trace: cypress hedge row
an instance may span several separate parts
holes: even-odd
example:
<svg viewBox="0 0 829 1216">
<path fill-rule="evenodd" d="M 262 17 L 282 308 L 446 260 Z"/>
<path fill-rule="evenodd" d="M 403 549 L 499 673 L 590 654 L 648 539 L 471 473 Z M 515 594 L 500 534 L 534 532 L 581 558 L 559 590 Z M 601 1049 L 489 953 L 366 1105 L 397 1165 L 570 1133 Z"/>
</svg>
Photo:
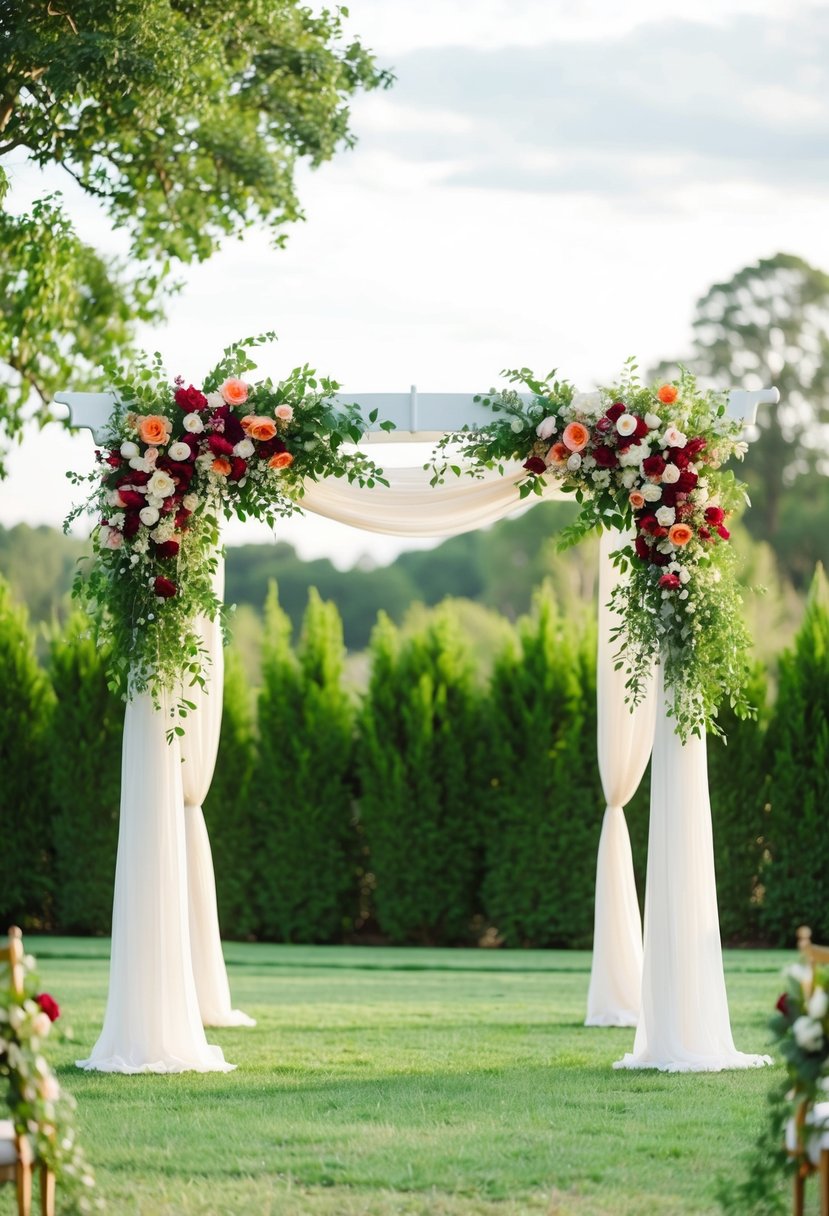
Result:
<svg viewBox="0 0 829 1216">
<path fill-rule="evenodd" d="M 302 942 L 377 940 L 399 943 L 586 947 L 591 943 L 595 860 L 603 806 L 595 758 L 595 626 L 561 618 L 551 592 L 539 591 L 531 617 L 519 623 L 483 687 L 474 653 L 449 609 L 433 613 L 410 637 L 381 615 L 371 640 L 369 686 L 361 698 L 346 686 L 341 622 L 336 608 L 312 592 L 297 645 L 273 588 L 267 605 L 261 686 L 256 705 L 232 649 L 226 664 L 223 725 L 216 774 L 204 808 L 214 853 L 220 920 L 226 936 Z M 0 582 L 0 829 L 4 843 L 0 922 L 79 933 L 108 933 L 115 857 L 122 707 L 107 689 L 102 656 L 78 618 L 51 639 L 47 670 L 40 669 L 27 619 Z M 726 942 L 790 945 L 797 924 L 810 922 L 817 938 L 829 939 L 829 841 L 822 824 L 829 798 L 829 589 L 818 569 L 796 643 L 780 660 L 776 703 L 766 708 L 766 673 L 756 670 L 752 695 L 759 709 L 758 723 L 722 718 L 729 742 L 708 741 L 721 929 Z M 641 895 L 646 868 L 647 778 L 627 811 Z"/>
</svg>

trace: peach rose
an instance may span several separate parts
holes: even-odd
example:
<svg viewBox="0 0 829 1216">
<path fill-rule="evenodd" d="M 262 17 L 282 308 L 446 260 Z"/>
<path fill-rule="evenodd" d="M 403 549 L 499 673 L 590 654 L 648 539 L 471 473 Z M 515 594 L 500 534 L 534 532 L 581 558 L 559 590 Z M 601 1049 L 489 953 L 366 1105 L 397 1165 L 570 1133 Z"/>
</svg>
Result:
<svg viewBox="0 0 829 1216">
<path fill-rule="evenodd" d="M 563 442 L 556 442 L 549 450 L 547 454 L 548 461 L 555 464 L 564 464 L 569 458 L 570 452 Z"/>
<path fill-rule="evenodd" d="M 637 490 L 632 490 L 629 495 L 629 502 L 632 507 L 637 510 L 642 508 L 645 503 L 645 499 L 642 493 Z"/>
<path fill-rule="evenodd" d="M 234 406 L 243 404 L 247 400 L 249 389 L 247 384 L 239 378 L 229 378 L 220 386 L 219 391 L 227 404 Z"/>
<path fill-rule="evenodd" d="M 288 452 L 281 452 L 272 456 L 268 462 L 268 467 L 279 470 L 287 468 L 293 463 L 294 459 L 293 455 Z"/>
<path fill-rule="evenodd" d="M 139 436 L 144 443 L 151 445 L 161 445 L 166 443 L 171 432 L 172 426 L 169 420 L 159 415 L 149 415 L 141 418 L 139 425 Z"/>
<path fill-rule="evenodd" d="M 287 404 L 279 404 L 274 411 L 275 417 L 279 420 L 287 423 L 292 420 L 294 413 L 293 407 Z"/>
<path fill-rule="evenodd" d="M 669 541 L 676 546 L 683 546 L 691 540 L 693 534 L 692 530 L 687 524 L 681 523 L 676 523 L 669 529 L 668 536 Z"/>
<path fill-rule="evenodd" d="M 230 461 L 223 457 L 217 457 L 212 463 L 211 467 L 213 472 L 226 477 L 231 471 L 231 465 Z"/>
<path fill-rule="evenodd" d="M 564 446 L 571 452 L 575 453 L 580 452 L 585 448 L 589 440 L 589 433 L 587 429 L 583 424 L 576 422 L 572 422 L 565 428 L 562 439 Z"/>
<path fill-rule="evenodd" d="M 678 394 L 678 390 L 675 386 L 668 384 L 664 384 L 658 389 L 657 394 L 658 399 L 664 404 L 670 404 L 677 400 Z"/>
<path fill-rule="evenodd" d="M 263 416 L 247 415 L 241 421 L 242 427 L 248 437 L 260 441 L 268 441 L 276 435 L 277 428 L 275 422 L 268 418 Z"/>
</svg>

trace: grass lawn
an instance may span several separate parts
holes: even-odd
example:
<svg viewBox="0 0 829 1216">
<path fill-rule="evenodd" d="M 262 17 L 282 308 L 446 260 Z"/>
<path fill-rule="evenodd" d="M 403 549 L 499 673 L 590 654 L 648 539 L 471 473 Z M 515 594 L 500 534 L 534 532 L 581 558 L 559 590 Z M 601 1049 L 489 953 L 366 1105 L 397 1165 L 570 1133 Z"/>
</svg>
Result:
<svg viewBox="0 0 829 1216">
<path fill-rule="evenodd" d="M 632 1046 L 633 1031 L 583 1028 L 590 958 L 587 953 L 418 950 L 226 944 L 234 1003 L 259 1019 L 257 1029 L 209 1031 L 238 1069 L 230 1074 L 115 1076 L 80 1072 L 72 1062 L 90 1050 L 102 1021 L 108 977 L 108 941 L 31 937 L 26 942 L 37 956 L 43 985 L 59 999 L 75 1040 L 51 1046 L 61 1079 L 78 1100 L 83 1141 L 112 1214 L 151 1216 L 307 1214 L 317 1216 L 524 1216 L 667 1216 L 716 1212 L 716 1178 L 737 1168 L 762 1125 L 773 1070 L 695 1075 L 613 1071 L 610 1064 Z M 769 952 L 728 952 L 726 970 L 735 1040 L 742 1051 L 767 1051 L 766 1021 L 779 991 L 779 970 L 792 956 Z M 13 1210 L 13 1188 L 0 1190 L 0 1213 Z"/>
</svg>

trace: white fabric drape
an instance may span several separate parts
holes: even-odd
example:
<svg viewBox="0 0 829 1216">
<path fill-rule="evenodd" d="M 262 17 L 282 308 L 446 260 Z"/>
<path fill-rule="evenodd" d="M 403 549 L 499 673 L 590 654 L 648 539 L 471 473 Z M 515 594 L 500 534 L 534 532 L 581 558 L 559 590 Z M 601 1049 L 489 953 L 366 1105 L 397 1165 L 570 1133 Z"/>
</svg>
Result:
<svg viewBox="0 0 829 1216">
<path fill-rule="evenodd" d="M 255 1026 L 255 1020 L 231 1006 L 230 990 L 221 945 L 212 854 L 202 808 L 212 780 L 218 751 L 222 716 L 224 658 L 220 622 L 200 616 L 198 626 L 210 663 L 206 668 L 207 682 L 204 689 L 198 686 L 184 690 L 184 696 L 196 705 L 183 721 L 184 735 L 181 740 L 181 776 L 183 787 L 190 931 L 193 971 L 202 1021 L 205 1026 Z M 220 554 L 214 584 L 216 595 L 221 599 L 224 593 L 224 558 Z"/>
<path fill-rule="evenodd" d="M 636 792 L 650 757 L 653 744 L 656 705 L 652 687 L 633 713 L 625 702 L 625 670 L 614 670 L 618 644 L 611 641 L 611 631 L 619 624 L 619 616 L 607 606 L 613 589 L 621 577 L 611 561 L 612 553 L 624 544 L 624 536 L 616 530 L 602 533 L 600 551 L 597 677 L 597 745 L 599 769 L 606 803 L 597 861 L 593 953 L 585 1026 L 637 1026 L 642 978 L 642 925 L 637 897 L 629 835 L 623 808 Z"/>
<path fill-rule="evenodd" d="M 168 745 L 165 732 L 170 724 L 170 698 L 163 697 L 160 712 L 145 693 L 127 703 L 123 738 L 120 821 L 114 897 L 109 993 L 102 1033 L 88 1058 L 77 1062 L 81 1068 L 112 1072 L 230 1071 L 234 1066 L 225 1062 L 221 1049 L 208 1045 L 200 1015 L 191 960 L 180 748 L 177 739 Z"/>
<path fill-rule="evenodd" d="M 756 1067 L 772 1062 L 768 1056 L 743 1054 L 735 1048 L 730 1025 L 719 931 L 705 738 L 691 737 L 684 746 L 675 732 L 675 720 L 667 716 L 667 705 L 660 671 L 657 692 L 657 715 L 651 774 L 651 800 L 645 917 L 642 1007 L 633 1050 L 613 1066 L 619 1068 L 652 1068 L 667 1071 L 715 1071 Z"/>
</svg>

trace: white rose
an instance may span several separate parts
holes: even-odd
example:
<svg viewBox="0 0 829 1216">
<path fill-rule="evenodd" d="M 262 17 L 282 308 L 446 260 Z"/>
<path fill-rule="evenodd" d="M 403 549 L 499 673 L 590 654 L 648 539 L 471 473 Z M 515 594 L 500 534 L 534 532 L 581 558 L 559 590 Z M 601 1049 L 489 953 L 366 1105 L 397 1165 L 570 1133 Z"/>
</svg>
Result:
<svg viewBox="0 0 829 1216">
<path fill-rule="evenodd" d="M 190 447 L 186 444 L 180 441 L 171 445 L 168 452 L 169 457 L 176 462 L 181 462 L 189 460 L 191 454 Z"/>
<path fill-rule="evenodd" d="M 536 433 L 539 439 L 544 440 L 550 439 L 552 435 L 556 433 L 557 427 L 557 420 L 555 416 L 548 416 L 540 422 L 536 428 Z"/>
<path fill-rule="evenodd" d="M 675 508 L 667 506 L 662 506 L 656 510 L 656 518 L 659 525 L 663 527 L 668 527 L 675 522 Z"/>
<path fill-rule="evenodd" d="M 625 437 L 632 435 L 635 431 L 637 426 L 637 420 L 633 415 L 626 413 L 620 415 L 616 422 L 616 428 L 619 434 Z"/>
<path fill-rule="evenodd" d="M 204 424 L 198 413 L 193 412 L 185 415 L 183 421 L 184 429 L 193 434 L 200 434 L 204 429 Z"/>
<path fill-rule="evenodd" d="M 667 464 L 662 474 L 662 482 L 668 484 L 675 484 L 679 479 L 680 475 L 680 471 L 678 467 L 672 464 Z"/>
<path fill-rule="evenodd" d="M 182 506 L 189 511 L 194 511 L 198 505 L 198 495 L 191 493 L 184 496 L 182 500 Z"/>
<path fill-rule="evenodd" d="M 810 1017 L 819 1021 L 825 1017 L 829 1011 L 829 997 L 824 989 L 820 988 L 816 988 L 808 1002 L 807 1009 Z"/>
<path fill-rule="evenodd" d="M 821 1050 L 824 1038 L 822 1026 L 810 1016 L 800 1016 L 794 1023 L 792 1028 L 795 1040 L 798 1046 L 806 1052 L 817 1052 Z"/>
<path fill-rule="evenodd" d="M 582 461 L 580 454 L 574 453 L 567 459 L 567 466 L 568 470 L 575 472 L 581 467 Z"/>
<path fill-rule="evenodd" d="M 147 506 L 139 511 L 139 520 L 146 526 L 151 527 L 159 520 L 159 512 L 155 507 Z"/>
<path fill-rule="evenodd" d="M 644 417 L 644 421 L 650 430 L 656 430 L 660 428 L 661 424 L 661 419 L 656 415 L 649 412 Z"/>
<path fill-rule="evenodd" d="M 662 494 L 660 486 L 649 482 L 642 486 L 642 493 L 646 502 L 657 502 L 661 500 Z"/>
<path fill-rule="evenodd" d="M 241 458 L 246 459 L 253 455 L 255 450 L 255 445 L 249 438 L 245 438 L 237 443 L 234 447 L 233 451 L 235 455 Z"/>
<path fill-rule="evenodd" d="M 126 441 L 121 444 L 120 452 L 123 457 L 128 460 L 140 456 L 140 450 L 137 444 L 131 441 Z"/>
<path fill-rule="evenodd" d="M 668 447 L 685 448 L 687 441 L 687 437 L 674 425 L 669 425 L 666 429 L 663 438 L 663 444 Z"/>
<path fill-rule="evenodd" d="M 152 476 L 147 484 L 147 489 L 148 495 L 164 498 L 171 494 L 175 491 L 175 483 L 172 477 L 168 473 L 163 470 L 157 470 Z"/>
</svg>

